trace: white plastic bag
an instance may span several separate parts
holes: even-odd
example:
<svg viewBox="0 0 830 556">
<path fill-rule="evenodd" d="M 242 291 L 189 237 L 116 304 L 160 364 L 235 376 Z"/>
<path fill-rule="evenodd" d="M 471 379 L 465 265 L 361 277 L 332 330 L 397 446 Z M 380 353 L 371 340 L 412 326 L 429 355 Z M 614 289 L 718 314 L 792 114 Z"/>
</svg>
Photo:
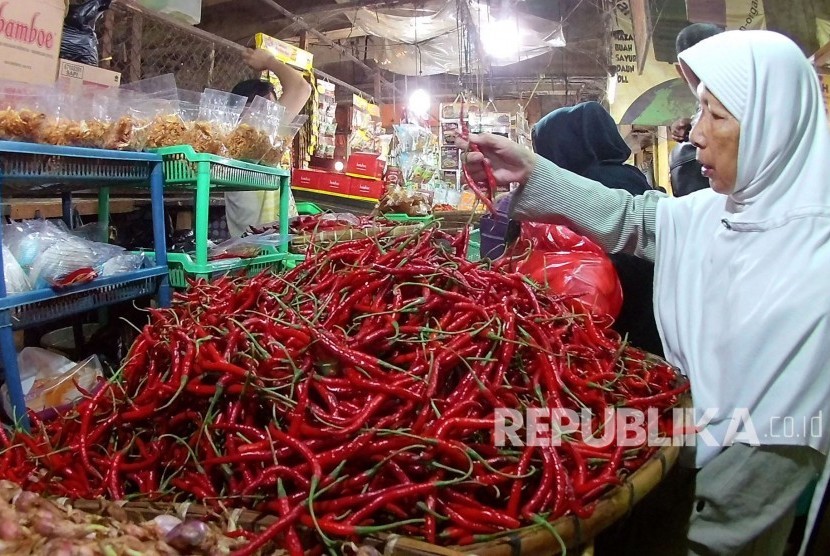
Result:
<svg viewBox="0 0 830 556">
<path fill-rule="evenodd" d="M 31 286 L 25 273 L 7 246 L 3 244 L 2 251 L 4 272 L 6 291 L 7 294 L 13 294 L 25 292 L 31 290 Z"/>
<path fill-rule="evenodd" d="M 29 271 L 36 258 L 56 242 L 69 237 L 69 232 L 48 220 L 24 220 L 26 221 L 12 222 L 5 226 L 3 234 L 4 242 L 20 265 L 25 271 Z"/>
<path fill-rule="evenodd" d="M 92 356 L 77 364 L 62 356 L 41 348 L 27 347 L 22 350 L 18 356 L 18 365 L 27 408 L 39 414 L 42 419 L 53 418 L 82 398 L 83 393 L 76 388 L 75 383 L 87 392 L 92 391 L 103 376 L 103 369 L 97 356 Z M 5 413 L 11 417 L 12 411 L 7 385 L 0 386 L 0 395 Z"/>
<path fill-rule="evenodd" d="M 265 232 L 267 233 L 250 235 L 240 238 L 232 238 L 220 244 L 213 247 L 209 250 L 209 259 L 242 258 L 249 258 L 257 256 L 261 253 L 263 249 L 269 247 L 278 248 L 281 244 L 286 243 L 294 237 L 293 235 L 281 236 L 278 231 Z"/>
<path fill-rule="evenodd" d="M 131 253 L 127 252 L 115 256 L 105 261 L 103 264 L 100 272 L 101 276 L 106 277 L 135 271 L 142 268 L 146 258 L 144 254 L 138 253 Z"/>
<path fill-rule="evenodd" d="M 29 279 L 36 289 L 51 287 L 64 287 L 88 282 L 102 275 L 104 264 L 114 257 L 124 254 L 125 250 L 118 246 L 84 240 L 68 234 L 65 238 L 52 244 L 35 259 L 30 270 Z"/>
</svg>

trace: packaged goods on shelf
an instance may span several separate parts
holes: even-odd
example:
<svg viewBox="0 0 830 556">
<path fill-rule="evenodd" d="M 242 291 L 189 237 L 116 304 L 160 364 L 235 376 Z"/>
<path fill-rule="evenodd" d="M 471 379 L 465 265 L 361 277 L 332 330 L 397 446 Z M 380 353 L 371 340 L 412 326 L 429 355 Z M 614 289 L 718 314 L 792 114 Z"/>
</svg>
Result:
<svg viewBox="0 0 830 556">
<path fill-rule="evenodd" d="M 184 143 L 192 146 L 196 152 L 223 156 L 227 153 L 226 140 L 238 123 L 246 104 L 246 98 L 232 93 L 210 89 L 206 89 L 202 94 L 198 119 L 189 130 L 184 139 Z"/>
<path fill-rule="evenodd" d="M 318 141 L 314 155 L 319 158 L 328 159 L 334 159 L 335 143 L 335 136 L 337 131 L 336 114 L 335 85 L 324 81 L 317 81 L 318 100 L 317 113 L 317 127 Z"/>
<path fill-rule="evenodd" d="M 261 97 L 257 97 L 245 111 L 239 123 L 227 139 L 228 154 L 231 158 L 256 162 L 260 162 L 277 144 L 280 126 L 285 110 L 284 106 Z"/>
<path fill-rule="evenodd" d="M 81 392 L 93 392 L 103 376 L 103 368 L 98 357 L 93 355 L 76 364 L 66 357 L 45 349 L 34 347 L 25 347 L 18 356 L 18 366 L 25 395 L 27 408 L 37 414 L 41 420 L 51 419 L 68 410 L 85 395 Z M 0 389 L 0 398 L 4 412 L 7 416 L 12 414 L 11 405 L 7 388 L 4 384 Z"/>
<path fill-rule="evenodd" d="M 245 111 L 245 97 L 209 89 L 201 93 L 177 89 L 173 75 L 153 78 L 117 88 L 82 87 L 79 91 L 59 86 L 35 88 L 24 84 L 0 81 L 0 140 L 129 151 L 154 150 L 188 144 L 198 153 L 226 156 L 256 163 L 264 161 L 276 166 L 282 163 L 291 140 L 305 120 L 301 118 L 287 125 L 282 121 L 283 105 L 259 98 Z"/>
<path fill-rule="evenodd" d="M 290 165 L 290 161 L 286 161 L 286 157 L 290 151 L 291 145 L 298 132 L 308 119 L 306 115 L 296 116 L 292 123 L 281 123 L 278 129 L 277 138 L 273 148 L 269 150 L 260 162 L 260 164 L 273 167 L 278 167 L 286 164 Z"/>
</svg>

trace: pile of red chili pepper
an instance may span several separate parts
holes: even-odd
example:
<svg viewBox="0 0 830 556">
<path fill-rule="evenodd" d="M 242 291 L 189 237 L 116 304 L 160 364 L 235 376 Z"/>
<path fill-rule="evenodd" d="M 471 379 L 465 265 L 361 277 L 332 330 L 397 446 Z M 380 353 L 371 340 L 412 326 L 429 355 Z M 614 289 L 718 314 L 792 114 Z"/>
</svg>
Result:
<svg viewBox="0 0 830 556">
<path fill-rule="evenodd" d="M 661 429 L 670 434 L 670 409 L 686 389 L 670 366 L 626 345 L 600 318 L 587 314 L 577 300 L 558 298 L 495 264 L 466 261 L 467 232 L 454 237 L 427 225 L 415 236 L 365 238 L 315 252 L 291 272 L 195 283 L 167 310 L 155 310 L 119 373 L 65 417 L 0 440 L 0 476 L 38 492 L 74 498 L 193 500 L 216 508 L 245 507 L 273 514 L 277 521 L 255 535 L 239 554 L 252 554 L 275 543 L 294 555 L 332 550 L 338 543 L 387 530 L 446 545 L 472 543 L 535 522 L 548 522 L 566 514 L 589 515 L 600 496 L 619 483 L 653 454 L 654 447 L 610 445 L 599 449 L 577 430 L 562 438 L 561 446 L 497 446 L 493 440 L 496 408 L 591 408 L 597 415 L 590 434 L 602 431 L 602 411 L 610 407 L 659 408 Z"/>
</svg>

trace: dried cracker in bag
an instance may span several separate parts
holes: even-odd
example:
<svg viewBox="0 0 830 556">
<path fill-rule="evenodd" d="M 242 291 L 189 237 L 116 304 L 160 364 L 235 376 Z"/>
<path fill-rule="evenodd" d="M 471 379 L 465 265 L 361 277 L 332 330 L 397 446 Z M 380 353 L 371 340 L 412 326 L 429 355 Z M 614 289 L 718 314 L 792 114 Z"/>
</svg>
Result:
<svg viewBox="0 0 830 556">
<path fill-rule="evenodd" d="M 81 102 L 80 98 L 68 91 L 53 91 L 47 102 L 46 112 L 47 116 L 43 125 L 40 129 L 36 141 L 40 143 L 59 146 L 73 146 L 84 147 L 89 145 L 89 132 L 85 122 L 86 115 L 89 111 L 89 107 Z"/>
<path fill-rule="evenodd" d="M 308 116 L 302 115 L 294 118 L 293 122 L 286 124 L 281 124 L 278 129 L 277 135 L 273 147 L 263 158 L 259 163 L 268 166 L 277 167 L 281 165 L 283 161 L 285 153 L 290 149 L 296 135 L 308 119 Z"/>
<path fill-rule="evenodd" d="M 270 101 L 262 97 L 256 97 L 248 108 L 244 112 L 239 124 L 227 138 L 226 146 L 228 151 L 228 156 L 235 159 L 259 162 L 268 152 L 273 147 L 285 107 L 276 102 Z"/>
<path fill-rule="evenodd" d="M 28 85 L 8 82 L 3 82 L 0 86 L 0 140 L 17 141 L 34 141 L 46 119 L 46 115 L 43 109 L 43 102 L 44 96 L 36 89 Z"/>
<path fill-rule="evenodd" d="M 88 147 L 95 148 L 105 148 L 108 136 L 113 124 L 113 115 L 115 114 L 118 104 L 118 99 L 117 90 L 97 90 L 92 94 L 91 101 L 91 107 L 86 120 L 86 124 L 88 135 Z"/>
<path fill-rule="evenodd" d="M 122 91 L 118 99 L 116 111 L 119 117 L 114 117 L 105 142 L 105 148 L 115 150 L 141 151 L 146 143 L 148 127 L 153 116 L 152 109 L 147 107 L 153 101 L 143 95 L 128 91 Z"/>
<path fill-rule="evenodd" d="M 191 145 L 196 152 L 224 156 L 226 152 L 226 139 L 236 126 L 247 102 L 245 97 L 211 89 L 207 89 L 202 93 L 198 118 L 189 127 L 184 139 L 185 143 Z"/>
<path fill-rule="evenodd" d="M 144 146 L 145 149 L 155 149 L 183 144 L 188 130 L 185 122 L 181 115 L 178 100 L 152 99 L 150 102 L 153 108 L 154 115 L 148 127 L 147 134 L 147 140 Z"/>
<path fill-rule="evenodd" d="M 107 142 L 107 148 L 119 150 L 141 151 L 147 148 L 155 148 L 169 135 L 175 134 L 175 118 L 172 128 L 164 117 L 178 112 L 178 101 L 175 77 L 171 73 L 123 85 L 120 92 L 120 116 L 114 119 Z M 180 143 L 180 138 L 173 138 Z"/>
</svg>

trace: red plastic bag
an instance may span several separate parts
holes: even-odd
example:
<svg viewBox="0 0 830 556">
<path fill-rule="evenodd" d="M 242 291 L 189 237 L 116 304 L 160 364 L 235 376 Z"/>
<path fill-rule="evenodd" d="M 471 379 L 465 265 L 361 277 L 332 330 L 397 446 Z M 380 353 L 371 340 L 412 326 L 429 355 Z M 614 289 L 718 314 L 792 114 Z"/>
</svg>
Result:
<svg viewBox="0 0 830 556">
<path fill-rule="evenodd" d="M 530 247 L 529 253 L 525 258 L 518 260 L 515 270 L 526 275 L 538 283 L 547 286 L 555 293 L 575 297 L 597 314 L 606 314 L 615 319 L 619 314 L 623 301 L 621 284 L 612 262 L 598 245 L 564 226 L 524 222 L 521 238 L 514 249 L 525 250 Z"/>
</svg>

